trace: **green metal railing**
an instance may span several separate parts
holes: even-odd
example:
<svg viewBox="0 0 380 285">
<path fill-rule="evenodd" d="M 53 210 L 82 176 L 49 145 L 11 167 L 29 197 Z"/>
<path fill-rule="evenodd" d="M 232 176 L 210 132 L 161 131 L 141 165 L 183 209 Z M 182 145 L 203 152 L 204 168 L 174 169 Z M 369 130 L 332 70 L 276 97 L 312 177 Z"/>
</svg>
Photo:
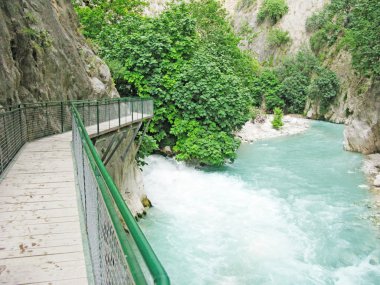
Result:
<svg viewBox="0 0 380 285">
<path fill-rule="evenodd" d="M 75 161 L 82 206 L 85 218 L 86 230 L 88 237 L 95 284 L 170 284 L 168 276 L 138 225 L 116 186 L 101 160 L 89 136 L 96 135 L 116 127 L 153 117 L 153 101 L 128 98 L 113 99 L 98 101 L 81 101 L 28 104 L 9 107 L 6 112 L 0 113 L 0 119 L 3 123 L 0 127 L 0 138 L 1 174 L 20 148 L 28 141 L 45 136 L 60 133 L 72 129 L 73 141 L 73 150 Z M 38 123 L 29 121 L 35 119 Z"/>
</svg>

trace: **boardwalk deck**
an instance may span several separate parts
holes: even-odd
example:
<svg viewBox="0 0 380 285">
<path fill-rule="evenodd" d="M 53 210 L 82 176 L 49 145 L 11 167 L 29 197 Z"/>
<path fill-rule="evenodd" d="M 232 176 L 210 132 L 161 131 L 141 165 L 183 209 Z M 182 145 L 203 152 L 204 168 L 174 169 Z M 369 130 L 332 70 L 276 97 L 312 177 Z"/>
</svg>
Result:
<svg viewBox="0 0 380 285">
<path fill-rule="evenodd" d="M 71 132 L 45 138 L 26 144 L 21 151 L 5 177 L 0 183 L 0 284 L 65 284 L 78 285 L 87 284 L 87 278 L 79 218 L 71 144 Z"/>
<path fill-rule="evenodd" d="M 72 132 L 51 136 L 28 143 L 23 147 L 8 172 L 0 183 L 0 284 L 58 284 L 83 285 L 88 283 L 82 241 L 72 153 L 71 146 Z M 132 120 L 132 115 L 100 123 L 99 127 L 96 125 L 85 127 L 91 137 L 110 132 L 127 126 L 133 122 L 138 122 L 144 118 L 152 118 L 148 114 L 134 113 Z"/>
</svg>

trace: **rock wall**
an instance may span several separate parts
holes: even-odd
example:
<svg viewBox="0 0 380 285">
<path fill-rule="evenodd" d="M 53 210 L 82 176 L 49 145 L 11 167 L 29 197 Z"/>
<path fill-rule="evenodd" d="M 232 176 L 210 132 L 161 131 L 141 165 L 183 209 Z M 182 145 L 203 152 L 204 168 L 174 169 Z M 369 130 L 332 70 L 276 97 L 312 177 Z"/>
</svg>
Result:
<svg viewBox="0 0 380 285">
<path fill-rule="evenodd" d="M 328 62 L 328 67 L 336 73 L 340 81 L 340 91 L 337 97 L 327 111 L 322 113 L 317 102 L 309 102 L 306 107 L 306 113 L 309 118 L 322 119 L 337 123 L 346 123 L 344 134 L 344 146 L 346 150 L 360 152 L 366 154 L 380 152 L 380 80 L 364 78 L 356 74 L 351 65 L 351 55 L 346 51 L 342 50 L 335 56 L 330 55 Z"/>
<path fill-rule="evenodd" d="M 137 150 L 135 144 L 132 145 L 124 162 L 121 157 L 126 149 L 133 135 L 131 130 L 113 155 L 106 167 L 129 207 L 129 208 L 134 216 L 142 216 L 145 212 L 145 206 L 150 206 L 150 203 L 144 191 L 144 187 L 142 174 L 135 160 L 135 155 Z M 113 135 L 122 135 L 118 133 L 111 133 L 97 140 L 95 146 L 101 156 L 103 155 L 112 139 Z"/>
<path fill-rule="evenodd" d="M 114 86 L 109 69 L 100 58 L 96 56 L 91 48 L 80 34 L 76 15 L 70 0 L 1 0 L 0 5 L 0 105 L 51 100 L 59 100 L 82 99 L 119 96 Z"/>
<path fill-rule="evenodd" d="M 243 44 L 244 48 L 253 51 L 257 56 L 260 61 L 268 60 L 269 58 L 286 53 L 293 53 L 297 51 L 303 46 L 308 46 L 309 35 L 306 31 L 305 25 L 307 18 L 317 11 L 322 9 L 322 8 L 329 0 L 286 0 L 289 10 L 273 27 L 268 20 L 259 25 L 257 22 L 257 14 L 264 0 L 257 0 L 251 7 L 238 10 L 239 0 L 225 0 L 224 5 L 230 15 L 234 27 L 236 31 L 240 31 L 241 27 L 248 24 L 257 35 L 252 44 Z M 272 27 L 279 28 L 284 31 L 288 31 L 292 40 L 291 44 L 283 49 L 277 49 L 268 48 L 267 41 L 268 33 Z"/>
</svg>

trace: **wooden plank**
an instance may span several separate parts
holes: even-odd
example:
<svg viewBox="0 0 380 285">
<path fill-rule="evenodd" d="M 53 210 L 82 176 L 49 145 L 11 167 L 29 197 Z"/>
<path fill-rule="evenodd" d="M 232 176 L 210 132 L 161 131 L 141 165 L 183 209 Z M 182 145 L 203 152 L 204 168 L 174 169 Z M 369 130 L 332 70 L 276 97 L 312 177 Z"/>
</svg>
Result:
<svg viewBox="0 0 380 285">
<path fill-rule="evenodd" d="M 62 209 L 74 208 L 77 206 L 77 202 L 73 199 L 69 199 L 71 200 L 59 201 L 41 201 L 26 203 L 24 202 L 20 203 L 0 202 L 0 216 L 2 212 L 3 213 L 7 212 L 24 211 L 46 210 L 51 209 L 59 209 L 64 208 Z"/>
<path fill-rule="evenodd" d="M 71 233 L 66 233 L 42 235 L 32 235 L 20 237 L 0 237 L 0 248 L 6 249 L 10 247 L 14 246 L 17 251 L 20 244 L 25 244 L 30 246 L 34 243 L 40 244 L 45 247 L 55 246 L 61 241 L 66 241 L 74 243 L 81 239 L 81 233 L 78 232 L 73 234 Z"/>
<path fill-rule="evenodd" d="M 63 193 L 54 193 L 42 194 L 38 194 L 31 192 L 27 195 L 17 195 L 17 193 L 13 193 L 13 195 L 0 195 L 0 208 L 2 204 L 19 203 L 27 203 L 46 202 L 69 201 L 76 201 L 76 194 L 68 191 L 67 191 Z"/>
<path fill-rule="evenodd" d="M 7 226 L 5 225 L 15 224 L 28 226 L 33 225 L 44 224 L 59 223 L 74 222 L 78 222 L 80 217 L 76 216 L 70 216 L 68 217 L 51 217 L 43 219 L 27 220 L 16 220 L 2 221 L 1 224 Z"/>
<path fill-rule="evenodd" d="M 24 211 L 4 212 L 0 214 L 0 221 L 19 220 L 29 220 L 42 219 L 54 217 L 65 217 L 78 216 L 78 211 L 76 207 L 75 208 L 57 209 L 40 210 L 26 211 Z"/>
<path fill-rule="evenodd" d="M 59 223 L 43 223 L 39 224 L 27 225 L 15 223 L 4 225 L 0 223 L 0 238 L 7 238 L 23 236 L 46 235 L 50 234 L 65 233 L 80 232 L 80 227 L 78 221 L 73 222 Z"/>
<path fill-rule="evenodd" d="M 70 279 L 52 280 L 45 281 L 39 282 L 35 282 L 29 283 L 31 282 L 25 283 L 19 283 L 19 285 L 61 285 L 80 285 L 87 284 L 87 278 L 68 278 Z M 0 284 L 2 284 L 1 281 Z"/>
<path fill-rule="evenodd" d="M 18 245 L 18 250 L 17 248 L 13 248 L 9 250 L 0 250 L 0 259 L 17 258 L 31 257 L 36 256 L 40 256 L 56 254 L 62 254 L 67 253 L 69 248 L 71 252 L 75 252 L 80 253 L 83 251 L 82 243 L 76 244 L 67 243 L 61 246 L 52 247 L 38 247 L 33 245 L 29 246 L 23 243 Z"/>
<path fill-rule="evenodd" d="M 86 278 L 86 269 L 84 261 L 81 257 L 82 254 L 75 252 L 70 253 L 59 254 L 18 258 L 11 258 L 0 260 L 0 266 L 3 266 L 3 271 L 0 276 L 1 277 L 1 281 L 10 284 L 22 284 L 44 282 L 51 280 L 64 280 L 69 278 L 73 279 L 82 278 Z M 1 264 L 4 260 L 7 264 Z"/>
</svg>

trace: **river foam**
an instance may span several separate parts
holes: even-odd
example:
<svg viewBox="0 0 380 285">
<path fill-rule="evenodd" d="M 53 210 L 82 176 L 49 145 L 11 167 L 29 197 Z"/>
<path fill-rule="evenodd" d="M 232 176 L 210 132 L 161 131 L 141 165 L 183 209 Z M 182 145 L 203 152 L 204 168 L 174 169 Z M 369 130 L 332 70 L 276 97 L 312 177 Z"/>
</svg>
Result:
<svg viewBox="0 0 380 285">
<path fill-rule="evenodd" d="M 243 146 L 239 153 L 240 158 L 232 165 L 221 169 L 204 171 L 158 156 L 148 158 L 149 165 L 144 168 L 144 180 L 148 195 L 154 206 L 140 223 L 148 238 L 168 272 L 173 284 L 353 284 L 380 284 L 379 247 L 375 232 L 368 220 L 361 218 L 367 214 L 364 203 L 369 198 L 364 190 L 357 187 L 364 181 L 357 171 L 360 167 L 360 156 L 346 160 L 344 165 L 341 160 L 332 165 L 328 160 L 323 173 L 315 171 L 306 176 L 300 174 L 303 165 L 277 156 L 277 160 L 287 163 L 287 167 L 273 163 L 265 164 L 270 159 L 269 154 L 277 151 L 285 142 L 267 141 L 260 144 Z M 318 183 L 324 174 L 330 171 L 333 176 L 340 166 L 344 168 L 343 177 L 352 188 L 332 181 Z M 326 156 L 332 156 L 326 149 Z M 277 173 L 271 178 L 270 173 Z M 291 146 L 286 148 L 291 152 Z M 348 170 L 356 172 L 350 174 Z"/>
</svg>

